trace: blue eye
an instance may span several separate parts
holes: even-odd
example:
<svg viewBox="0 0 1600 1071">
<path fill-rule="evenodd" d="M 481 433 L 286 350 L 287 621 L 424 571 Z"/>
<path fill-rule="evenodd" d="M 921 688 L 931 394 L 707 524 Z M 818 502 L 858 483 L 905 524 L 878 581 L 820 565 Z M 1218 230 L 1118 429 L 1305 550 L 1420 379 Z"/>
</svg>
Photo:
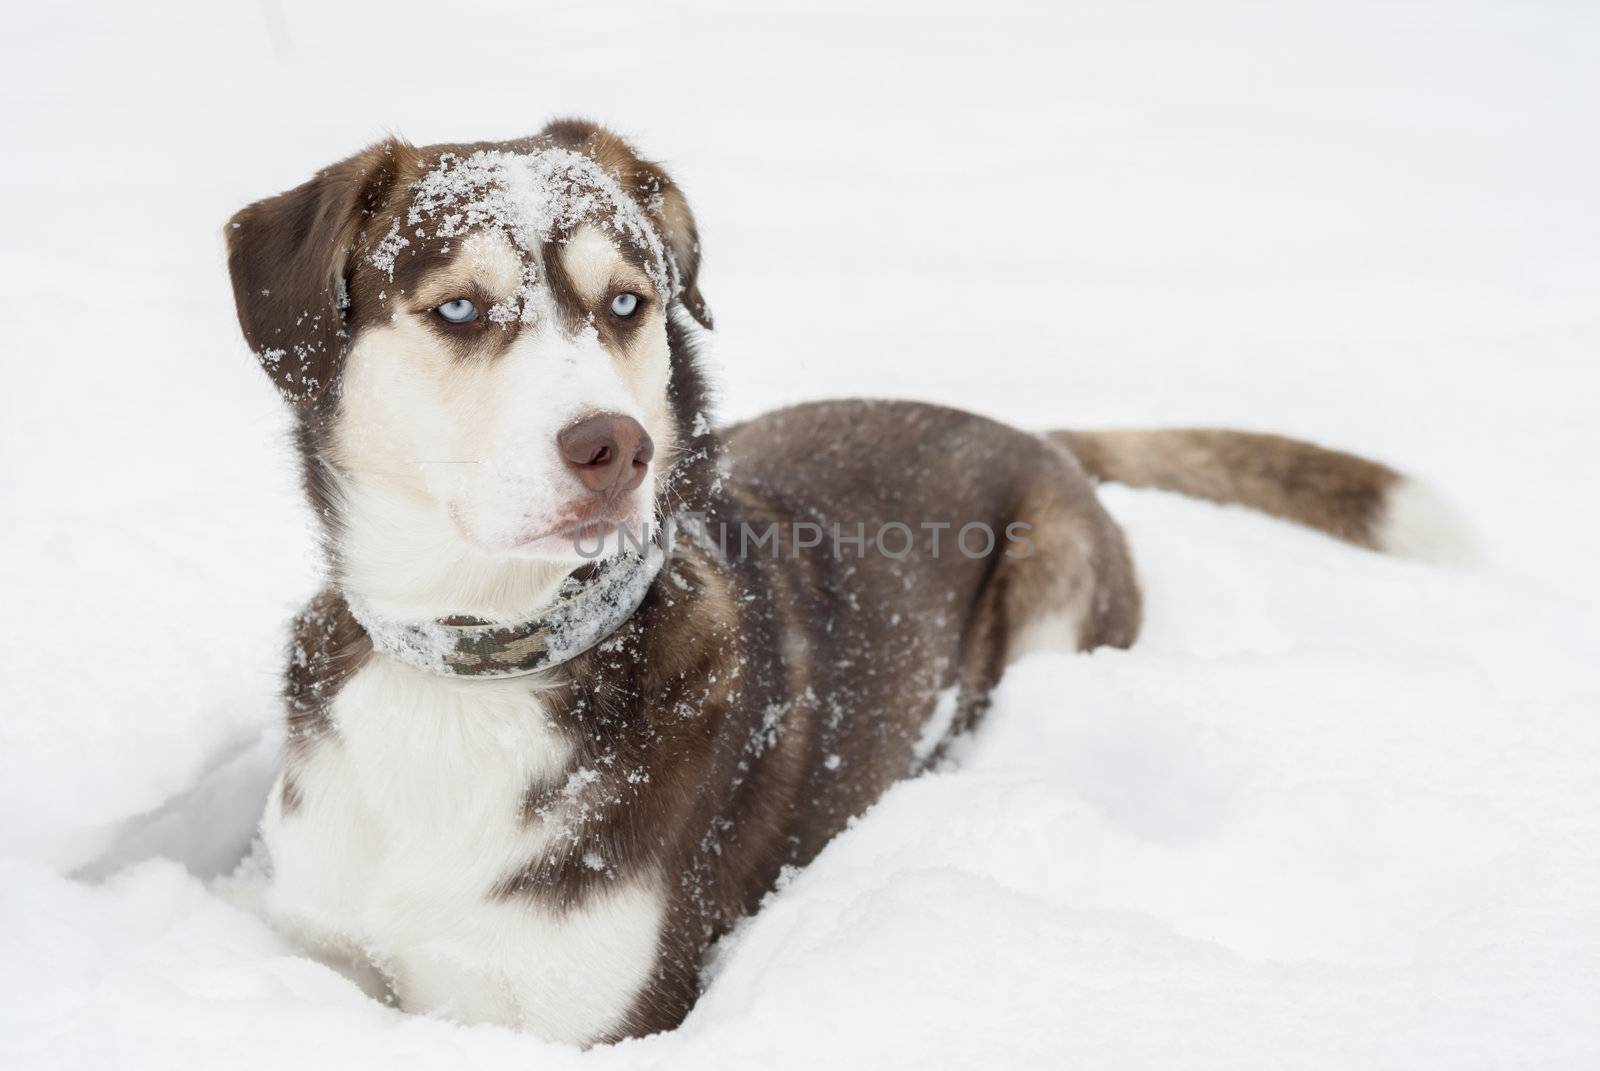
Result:
<svg viewBox="0 0 1600 1071">
<path fill-rule="evenodd" d="M 629 292 L 625 292 L 616 295 L 611 302 L 610 308 L 614 315 L 625 318 L 632 315 L 636 311 L 640 300 L 637 294 Z"/>
<path fill-rule="evenodd" d="M 472 301 L 464 298 L 457 298 L 439 305 L 435 311 L 446 321 L 453 324 L 462 324 L 470 322 L 476 319 L 478 315 L 478 309 Z"/>
</svg>

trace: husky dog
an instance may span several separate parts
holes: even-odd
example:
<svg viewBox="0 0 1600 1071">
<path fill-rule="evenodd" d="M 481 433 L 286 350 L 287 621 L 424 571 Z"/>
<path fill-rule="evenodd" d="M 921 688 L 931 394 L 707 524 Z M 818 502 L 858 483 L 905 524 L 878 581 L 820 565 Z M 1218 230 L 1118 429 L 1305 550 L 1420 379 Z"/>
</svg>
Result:
<svg viewBox="0 0 1600 1071">
<path fill-rule="evenodd" d="M 694 1005 L 707 947 L 890 786 L 937 759 L 946 741 L 974 726 L 1006 665 L 1031 648 L 1128 647 L 1140 628 L 1140 592 L 1125 539 L 1095 497 L 1095 480 L 1115 480 L 1252 506 L 1370 548 L 1402 550 L 1425 501 L 1398 473 L 1370 461 L 1279 437 L 1211 430 L 1028 433 L 962 411 L 905 402 L 841 401 L 797 406 L 728 429 L 714 426 L 693 339 L 712 319 L 698 285 L 701 248 L 685 196 L 664 171 L 600 126 L 567 119 L 523 140 L 417 147 L 390 139 L 328 168 L 300 187 L 241 209 L 225 230 L 243 336 L 296 414 L 305 490 L 323 525 L 330 583 L 296 621 L 287 670 L 287 752 L 262 825 L 273 868 L 267 907 L 277 923 L 319 953 L 360 962 L 403 1009 L 522 1028 L 554 1040 L 586 1045 L 674 1027 Z"/>
</svg>

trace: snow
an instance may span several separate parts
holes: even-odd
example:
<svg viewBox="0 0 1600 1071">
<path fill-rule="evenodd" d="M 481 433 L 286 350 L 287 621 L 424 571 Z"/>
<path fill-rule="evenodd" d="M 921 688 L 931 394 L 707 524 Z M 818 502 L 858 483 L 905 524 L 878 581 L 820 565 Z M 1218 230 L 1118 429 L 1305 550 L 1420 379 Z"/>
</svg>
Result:
<svg viewBox="0 0 1600 1071">
<path fill-rule="evenodd" d="M 435 239 L 469 235 L 478 242 L 484 233 L 496 234 L 523 252 L 536 252 L 543 244 L 587 221 L 596 221 L 624 241 L 649 254 L 644 268 L 661 291 L 676 293 L 677 267 L 669 271 L 666 250 L 645 212 L 598 163 L 584 155 L 560 148 L 528 153 L 480 150 L 464 158 L 455 153 L 444 154 L 438 166 L 418 177 L 405 223 L 415 238 L 427 237 L 430 232 L 419 224 L 430 223 Z M 487 310 L 489 319 L 497 324 L 533 323 L 551 311 L 538 309 L 540 291 L 531 264 L 524 264 L 524 281 L 514 297 Z M 393 280 L 396 255 L 408 244 L 397 219 L 367 258 Z"/>
<path fill-rule="evenodd" d="M 651 252 L 652 282 L 666 290 L 666 251 L 644 211 L 597 162 L 585 155 L 561 149 L 546 149 L 531 153 L 480 151 L 463 158 L 451 152 L 417 181 L 406 223 L 420 236 L 426 233 L 418 223 L 431 222 L 435 239 L 466 235 L 486 226 L 496 229 L 523 252 L 537 252 L 543 244 L 589 220 L 597 220 L 624 240 Z"/>
<path fill-rule="evenodd" d="M 1212 4 L 801 7 L 615 5 L 351 5 L 92 5 L 66 20 L 43 6 L 12 11 L 3 51 L 6 334 L 0 484 L 0 1064 L 8 1068 L 380 1065 L 1003 1067 L 1583 1067 L 1600 1063 L 1600 569 L 1592 553 L 1600 275 L 1600 144 L 1588 134 L 1600 88 L 1600 12 L 1585 4 L 1218 1 Z M 275 692 L 288 619 L 315 586 L 314 525 L 300 502 L 281 403 L 238 337 L 221 249 L 222 222 L 246 201 L 291 186 L 394 129 L 417 142 L 515 137 L 573 112 L 608 120 L 671 170 L 699 215 L 724 419 L 830 393 L 917 395 L 1040 427 L 1195 422 L 1290 432 L 1370 453 L 1427 480 L 1472 523 L 1484 563 L 1455 570 L 1374 556 L 1253 515 L 1148 492 L 1106 492 L 1129 532 L 1148 594 L 1147 631 L 1135 651 L 1027 658 L 1008 676 L 985 728 L 941 771 L 899 786 L 720 947 L 706 996 L 679 1032 L 580 1054 L 508 1032 L 399 1015 L 285 944 L 251 913 L 252 874 L 222 880 L 246 853 L 281 741 Z"/>
</svg>

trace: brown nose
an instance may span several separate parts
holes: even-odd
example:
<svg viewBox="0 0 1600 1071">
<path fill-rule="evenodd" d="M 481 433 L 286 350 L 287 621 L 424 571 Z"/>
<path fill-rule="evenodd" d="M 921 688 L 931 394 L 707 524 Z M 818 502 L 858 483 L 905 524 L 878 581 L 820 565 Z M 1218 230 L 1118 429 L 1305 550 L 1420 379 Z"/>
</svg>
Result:
<svg viewBox="0 0 1600 1071">
<path fill-rule="evenodd" d="M 643 480 L 653 456 L 653 442 L 643 427 L 631 417 L 613 413 L 602 413 L 587 417 L 567 427 L 557 435 L 558 448 L 567 464 L 588 489 L 604 493 L 619 493 L 636 489 Z"/>
</svg>

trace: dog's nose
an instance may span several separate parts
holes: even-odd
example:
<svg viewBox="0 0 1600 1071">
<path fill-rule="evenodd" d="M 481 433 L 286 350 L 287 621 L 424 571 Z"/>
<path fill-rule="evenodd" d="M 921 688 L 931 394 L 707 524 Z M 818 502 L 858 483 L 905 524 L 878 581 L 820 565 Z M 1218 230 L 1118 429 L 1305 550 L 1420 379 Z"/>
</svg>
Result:
<svg viewBox="0 0 1600 1071">
<path fill-rule="evenodd" d="M 639 422 L 628 416 L 612 413 L 601 413 L 581 419 L 560 432 L 557 437 L 558 448 L 567 464 L 588 489 L 604 493 L 619 493 L 637 488 L 643 480 L 653 456 L 653 441 Z"/>
</svg>

